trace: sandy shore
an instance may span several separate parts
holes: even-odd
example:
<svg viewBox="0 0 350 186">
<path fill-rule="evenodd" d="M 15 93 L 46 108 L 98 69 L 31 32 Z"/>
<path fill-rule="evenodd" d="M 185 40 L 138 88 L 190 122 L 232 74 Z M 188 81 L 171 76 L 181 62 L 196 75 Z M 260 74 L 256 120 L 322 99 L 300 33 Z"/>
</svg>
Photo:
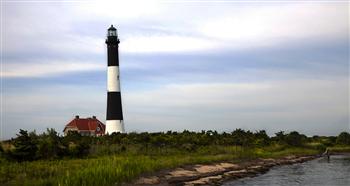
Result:
<svg viewBox="0 0 350 186">
<path fill-rule="evenodd" d="M 289 156 L 277 159 L 258 159 L 251 161 L 242 162 L 240 163 L 224 162 L 212 164 L 202 164 L 190 165 L 177 168 L 176 169 L 166 170 L 159 172 L 154 175 L 145 176 L 141 177 L 134 182 L 126 185 L 156 185 L 160 186 L 175 185 L 183 185 L 187 186 L 202 185 L 220 185 L 224 182 L 241 178 L 246 177 L 252 177 L 267 172 L 270 168 L 274 166 L 291 164 L 300 163 L 319 157 L 315 155 L 313 156 Z"/>
</svg>

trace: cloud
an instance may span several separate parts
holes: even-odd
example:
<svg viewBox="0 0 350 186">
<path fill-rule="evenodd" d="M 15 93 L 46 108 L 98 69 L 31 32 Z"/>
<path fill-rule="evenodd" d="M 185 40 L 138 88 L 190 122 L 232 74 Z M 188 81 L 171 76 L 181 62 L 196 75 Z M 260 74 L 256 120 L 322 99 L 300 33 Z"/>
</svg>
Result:
<svg viewBox="0 0 350 186">
<path fill-rule="evenodd" d="M 17 78 L 38 77 L 42 77 L 62 75 L 62 74 L 75 72 L 75 73 L 87 71 L 105 70 L 105 63 L 100 63 L 85 61 L 63 61 L 41 60 L 43 61 L 38 61 L 34 63 L 21 63 L 17 62 L 11 63 L 4 63 L 1 75 L 2 78 Z"/>
<path fill-rule="evenodd" d="M 34 130 L 41 132 L 46 130 L 46 128 L 55 128 L 58 133 L 62 131 L 66 123 L 76 115 L 80 115 L 82 117 L 90 117 L 94 115 L 104 122 L 105 114 L 106 94 L 105 89 L 96 89 L 95 87 L 88 84 L 76 85 L 59 85 L 52 83 L 47 85 L 35 86 L 35 84 L 24 90 L 21 86 L 11 87 L 12 91 L 7 88 L 5 83 L 3 93 L 3 102 L 1 103 L 3 116 L 1 126 L 5 129 L 0 138 L 5 139 L 15 136 L 19 129 Z"/>
<path fill-rule="evenodd" d="M 81 18 L 86 19 L 94 20 L 96 18 L 100 20 L 101 18 L 121 22 L 128 20 L 137 19 L 141 18 L 145 16 L 152 16 L 156 15 L 159 11 L 159 1 L 153 0 L 146 1 L 134 0 L 125 1 L 121 0 L 102 0 L 100 1 L 94 1 L 79 3 L 75 4 L 79 6 L 71 6 L 73 14 Z"/>
<path fill-rule="evenodd" d="M 329 4 L 304 3 L 300 4 L 287 4 L 275 6 L 256 6 L 246 7 L 239 11 L 219 15 L 208 19 L 205 23 L 198 26 L 198 31 L 206 36 L 226 41 L 231 43 L 230 47 L 240 48 L 269 46 L 299 40 L 321 40 L 345 38 L 348 36 L 348 7 L 343 4 Z"/>
<path fill-rule="evenodd" d="M 349 84 L 347 79 L 337 79 L 336 81 L 318 80 L 302 80 L 276 81 L 256 83 L 231 83 L 171 84 L 164 87 L 153 90 L 134 92 L 128 92 L 123 98 L 125 104 L 126 116 L 126 123 L 129 123 L 129 130 L 147 128 L 149 123 L 154 126 L 153 130 L 167 130 L 200 129 L 231 130 L 238 128 L 244 128 L 252 130 L 266 129 L 270 132 L 276 132 L 279 130 L 299 130 L 310 135 L 320 133 L 327 135 L 334 135 L 343 130 L 349 130 L 347 125 L 349 121 L 348 114 L 349 110 L 348 105 L 344 100 L 348 100 L 348 90 Z"/>
<path fill-rule="evenodd" d="M 152 106 L 165 106 L 174 108 L 181 107 L 189 107 L 193 106 L 199 108 L 209 108 L 213 109 L 230 107 L 241 108 L 271 108 L 275 106 L 282 106 L 288 110 L 294 107 L 287 108 L 291 105 L 301 107 L 297 109 L 305 110 L 308 107 L 313 107 L 317 104 L 324 104 L 331 108 L 333 102 L 341 106 L 342 98 L 346 98 L 346 79 L 337 79 L 337 81 L 323 80 L 314 80 L 310 79 L 300 81 L 296 80 L 252 83 L 217 83 L 177 84 L 171 84 L 156 90 L 149 90 L 145 92 L 136 92 L 126 95 L 130 100 L 130 104 L 147 105 L 153 102 Z M 341 95 L 335 98 L 334 95 Z M 274 107 L 279 110 L 281 107 Z"/>
<path fill-rule="evenodd" d="M 269 47 L 287 43 L 305 40 L 310 41 L 340 39 L 345 39 L 348 35 L 348 7 L 341 3 L 328 4 L 320 3 L 312 3 L 264 5 L 230 3 L 226 6 L 213 6 L 205 3 L 201 6 L 194 8 L 187 3 L 174 4 L 170 3 L 162 3 L 158 1 L 127 1 L 105 1 L 105 3 L 90 2 L 86 3 L 58 4 L 66 12 L 61 15 L 61 9 L 45 4 L 24 6 L 23 4 L 7 4 L 4 9 L 5 15 L 4 28 L 4 54 L 28 50 L 52 50 L 63 54 L 74 53 L 91 53 L 102 54 L 104 50 L 105 27 L 112 23 L 116 23 L 120 33 L 122 50 L 127 53 L 145 53 L 207 51 L 212 50 L 237 50 L 264 47 Z M 94 25 L 85 25 L 84 29 L 80 28 L 87 20 L 93 21 Z M 102 27 L 96 29 L 97 25 Z M 37 9 L 43 10 L 38 12 Z"/>
<path fill-rule="evenodd" d="M 174 52 L 176 53 L 183 52 L 187 53 L 195 51 L 199 51 L 208 50 L 216 47 L 217 45 L 216 43 L 207 39 L 175 35 L 154 35 L 152 36 L 135 36 L 127 38 L 123 41 L 125 42 L 121 44 L 121 52 L 132 53 L 143 53 L 170 52 Z"/>
<path fill-rule="evenodd" d="M 298 37 L 327 35 L 338 36 L 337 34 L 346 35 L 347 25 L 345 23 L 347 19 L 347 8 L 341 4 L 333 4 L 329 5 L 319 4 L 293 4 L 295 5 L 275 6 L 268 6 L 256 7 L 252 9 L 246 9 L 235 16 L 224 17 L 223 22 L 216 22 L 220 27 L 222 24 L 226 24 L 226 30 L 222 30 L 218 29 L 217 32 L 221 33 L 222 32 L 227 34 L 218 34 L 217 37 L 223 36 L 224 38 L 228 37 L 235 38 L 239 37 L 245 39 L 249 38 L 253 39 L 264 36 L 268 38 L 271 37 L 280 37 L 284 36 L 297 38 Z M 216 24 L 209 21 L 205 27 L 214 28 L 211 24 Z M 231 31 L 231 34 L 226 33 Z"/>
<path fill-rule="evenodd" d="M 337 135 L 340 131 L 349 130 L 348 106 L 349 84 L 348 79 L 344 78 L 333 80 L 311 80 L 268 81 L 257 83 L 206 83 L 168 84 L 157 88 L 145 90 L 128 90 L 122 89 L 122 97 L 125 122 L 127 131 L 143 131 L 190 130 L 207 130 L 230 131 L 236 128 L 243 128 L 249 130 L 265 129 L 271 134 L 280 130 L 296 130 L 309 135 Z M 105 108 L 106 94 L 105 89 L 92 86 L 88 84 L 80 85 L 62 85 L 51 84 L 29 89 L 24 93 L 19 91 L 6 91 L 3 96 L 3 128 L 6 128 L 5 138 L 13 136 L 21 128 L 32 130 L 43 131 L 48 127 L 55 127 L 57 131 L 61 131 L 64 125 L 76 114 L 86 117 L 97 116 L 103 123 L 105 119 Z"/>
<path fill-rule="evenodd" d="M 150 21 L 146 15 L 145 22 L 137 22 L 143 27 L 149 28 L 152 32 L 144 30 L 147 33 L 137 32 L 126 33 L 121 36 L 125 38 L 124 42 L 125 52 L 151 53 L 164 52 L 177 52 L 235 50 L 242 50 L 280 46 L 302 42 L 302 43 L 327 42 L 338 40 L 343 40 L 348 38 L 348 13 L 347 6 L 341 3 L 333 4 L 320 4 L 314 3 L 265 5 L 259 6 L 252 4 L 239 6 L 233 3 L 225 7 L 213 8 L 205 4 L 194 9 L 188 8 L 187 3 L 174 6 L 162 5 L 157 17 Z M 204 8 L 206 12 L 205 16 L 198 16 L 203 14 Z"/>
<path fill-rule="evenodd" d="M 50 126 L 60 130 L 67 121 L 76 114 L 88 116 L 93 114 L 104 119 L 106 95 L 104 70 L 106 66 L 106 47 L 104 42 L 106 30 L 111 23 L 117 26 L 121 42 L 120 48 L 122 92 L 126 126 L 128 131 L 193 130 L 211 129 L 218 130 L 231 130 L 238 127 L 252 130 L 267 129 L 270 133 L 279 130 L 297 130 L 308 134 L 333 135 L 342 130 L 348 130 L 348 63 L 348 3 L 193 3 L 165 3 L 157 1 L 105 1 L 104 3 L 86 2 L 58 3 L 25 3 L 5 2 L 3 9 L 3 63 L 2 76 L 4 84 L 4 133 L 10 138 L 20 128 L 44 130 Z"/>
<path fill-rule="evenodd" d="M 110 23 L 116 23 L 119 30 L 121 42 L 121 51 L 131 55 L 137 53 L 190 53 L 227 51 L 257 48 L 274 47 L 302 42 L 302 43 L 335 40 L 345 40 L 348 36 L 348 25 L 347 6 L 341 3 L 329 4 L 304 3 L 300 4 L 282 4 L 258 6 L 254 4 L 242 4 L 230 3 L 226 6 L 213 6 L 205 3 L 201 6 L 194 8 L 187 3 L 161 3 L 157 1 L 146 2 L 140 1 L 123 2 L 119 1 L 107 1 L 103 3 L 92 2 L 84 3 L 59 3 L 58 8 L 49 4 L 33 4 L 7 3 L 4 9 L 4 35 L 3 47 L 4 55 L 25 55 L 32 53 L 44 55 L 44 53 L 53 53 L 65 56 L 71 56 L 76 54 L 87 55 L 103 55 L 105 50 L 104 40 L 106 28 Z M 135 8 L 134 3 L 140 5 Z"/>
</svg>

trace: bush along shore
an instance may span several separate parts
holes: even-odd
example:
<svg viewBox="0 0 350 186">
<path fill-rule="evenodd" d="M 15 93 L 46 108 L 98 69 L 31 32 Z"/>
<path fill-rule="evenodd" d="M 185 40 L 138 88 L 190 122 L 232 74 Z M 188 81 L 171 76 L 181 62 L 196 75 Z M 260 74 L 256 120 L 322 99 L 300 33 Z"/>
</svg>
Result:
<svg viewBox="0 0 350 186">
<path fill-rule="evenodd" d="M 41 134 L 21 130 L 16 138 L 1 142 L 0 149 L 0 185 L 124 185 L 142 185 L 146 184 L 155 185 L 199 185 L 218 184 L 226 180 L 255 175 L 267 171 L 271 166 L 301 162 L 311 159 L 324 152 L 327 148 L 332 152 L 350 152 L 350 134 L 346 132 L 331 137 L 318 136 L 308 137 L 295 131 L 289 133 L 279 132 L 272 137 L 268 136 L 264 130 L 254 132 L 237 129 L 229 133 L 220 133 L 213 131 L 189 132 L 191 131 L 175 132 L 170 131 L 163 133 L 133 133 L 123 134 L 117 133 L 100 137 L 81 136 L 76 133 L 70 133 L 66 136 L 60 136 L 54 129 L 49 129 Z"/>
</svg>

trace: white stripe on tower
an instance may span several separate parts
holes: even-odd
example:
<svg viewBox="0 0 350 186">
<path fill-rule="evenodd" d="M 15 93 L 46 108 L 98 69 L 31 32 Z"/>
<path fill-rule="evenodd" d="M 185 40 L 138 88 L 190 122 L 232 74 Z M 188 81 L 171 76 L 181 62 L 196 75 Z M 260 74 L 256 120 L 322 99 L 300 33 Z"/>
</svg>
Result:
<svg viewBox="0 0 350 186">
<path fill-rule="evenodd" d="M 106 123 L 106 133 L 109 133 L 110 134 L 114 132 L 119 132 L 123 133 L 124 131 L 124 127 L 123 120 L 107 120 Z"/>
<path fill-rule="evenodd" d="M 107 88 L 108 92 L 120 92 L 119 74 L 119 67 L 117 66 L 108 66 L 107 73 Z"/>
<path fill-rule="evenodd" d="M 107 46 L 108 59 L 107 78 L 107 103 L 106 126 L 106 131 L 105 129 L 106 134 L 111 134 L 115 132 L 119 132 L 124 133 L 124 125 L 123 120 L 122 107 L 120 89 L 119 66 L 119 59 L 118 48 L 119 40 L 117 34 L 117 30 L 112 26 L 108 30 L 107 38 L 106 42 Z"/>
</svg>

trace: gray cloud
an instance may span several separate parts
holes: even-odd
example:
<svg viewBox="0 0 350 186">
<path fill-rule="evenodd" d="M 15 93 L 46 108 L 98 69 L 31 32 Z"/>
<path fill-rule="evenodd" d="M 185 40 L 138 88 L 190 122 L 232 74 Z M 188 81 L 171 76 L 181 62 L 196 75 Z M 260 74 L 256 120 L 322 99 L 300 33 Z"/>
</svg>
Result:
<svg viewBox="0 0 350 186">
<path fill-rule="evenodd" d="M 129 121 L 129 130 L 141 130 L 148 127 L 148 123 L 152 126 L 154 131 L 161 130 L 182 130 L 188 128 L 200 130 L 201 129 L 231 130 L 235 128 L 244 128 L 252 130 L 266 129 L 271 133 L 280 130 L 299 130 L 310 135 L 319 134 L 330 135 L 334 135 L 343 130 L 349 130 L 348 126 L 349 120 L 348 115 L 349 111 L 347 99 L 349 94 L 348 89 L 349 85 L 347 79 L 338 79 L 334 81 L 310 80 L 274 81 L 276 82 L 253 83 L 236 83 L 208 84 L 204 83 L 198 84 L 185 84 L 169 85 L 158 89 L 126 94 L 124 98 L 126 105 L 127 120 Z"/>
</svg>

